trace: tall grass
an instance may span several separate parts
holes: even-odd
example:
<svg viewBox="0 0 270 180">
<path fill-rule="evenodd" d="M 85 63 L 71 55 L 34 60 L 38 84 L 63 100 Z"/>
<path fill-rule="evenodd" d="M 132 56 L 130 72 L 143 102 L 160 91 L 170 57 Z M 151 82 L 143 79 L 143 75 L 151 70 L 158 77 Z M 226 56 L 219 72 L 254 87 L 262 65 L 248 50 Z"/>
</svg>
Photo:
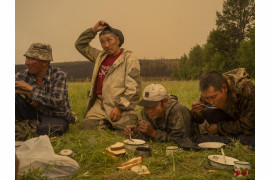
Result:
<svg viewBox="0 0 270 180">
<path fill-rule="evenodd" d="M 172 156 L 167 157 L 165 150 L 168 145 L 177 145 L 173 143 L 161 143 L 149 141 L 148 145 L 152 148 L 152 156 L 143 160 L 143 164 L 147 166 L 151 173 L 149 176 L 140 176 L 129 171 L 118 171 L 116 167 L 120 164 L 136 156 L 135 153 L 130 151 L 124 157 L 115 158 L 105 152 L 105 148 L 119 141 L 122 141 L 127 138 L 109 130 L 101 130 L 81 131 L 80 126 L 83 119 L 88 101 L 88 94 L 91 83 L 87 81 L 85 82 L 73 82 L 68 83 L 70 101 L 72 109 L 78 115 L 78 123 L 70 125 L 68 132 L 52 141 L 55 153 L 59 153 L 63 149 L 71 149 L 77 155 L 70 157 L 77 161 L 80 167 L 78 172 L 66 179 L 109 179 L 113 180 L 126 179 L 184 179 L 188 180 L 193 179 L 207 179 L 211 180 L 218 179 L 233 179 L 233 171 L 221 170 L 208 165 L 207 156 L 213 154 L 221 154 L 220 150 L 205 150 L 196 152 L 192 150 L 176 153 Z M 167 89 L 169 93 L 178 96 L 179 100 L 190 109 L 192 102 L 199 98 L 198 81 L 143 81 L 142 88 L 151 83 L 160 83 Z M 240 143 L 236 141 L 232 145 L 226 146 L 224 150 L 227 156 L 233 157 L 240 160 L 250 161 L 252 169 L 252 175 L 251 179 L 255 179 L 255 152 L 245 149 Z"/>
</svg>

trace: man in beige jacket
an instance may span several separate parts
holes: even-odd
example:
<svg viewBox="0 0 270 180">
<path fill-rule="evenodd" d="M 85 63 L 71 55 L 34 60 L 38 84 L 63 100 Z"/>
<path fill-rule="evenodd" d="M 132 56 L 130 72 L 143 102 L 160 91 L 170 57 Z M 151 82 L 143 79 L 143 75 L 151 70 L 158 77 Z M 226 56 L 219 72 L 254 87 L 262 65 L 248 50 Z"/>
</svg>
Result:
<svg viewBox="0 0 270 180">
<path fill-rule="evenodd" d="M 123 131 L 126 125 L 136 123 L 138 118 L 137 115 L 137 104 L 139 100 L 141 92 L 140 69 L 140 65 L 138 60 L 131 51 L 120 47 L 124 41 L 124 37 L 121 31 L 113 28 L 104 21 L 98 21 L 95 26 L 85 31 L 80 35 L 75 44 L 76 49 L 85 57 L 89 60 L 95 63 L 92 77 L 89 101 L 85 118 L 82 124 L 82 129 L 92 129 L 96 127 L 113 129 Z M 95 37 L 100 30 L 99 38 L 103 51 L 101 51 L 89 45 L 89 44 Z"/>
</svg>

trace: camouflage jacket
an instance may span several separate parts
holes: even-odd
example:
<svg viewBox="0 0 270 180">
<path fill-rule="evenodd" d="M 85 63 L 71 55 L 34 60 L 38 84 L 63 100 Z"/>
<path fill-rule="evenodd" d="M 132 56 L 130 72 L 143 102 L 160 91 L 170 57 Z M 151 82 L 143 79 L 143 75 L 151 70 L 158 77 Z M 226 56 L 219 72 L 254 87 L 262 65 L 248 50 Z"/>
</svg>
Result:
<svg viewBox="0 0 270 180">
<path fill-rule="evenodd" d="M 230 135 L 235 136 L 240 134 L 251 135 L 255 135 L 255 84 L 251 81 L 249 76 L 244 68 L 235 69 L 230 71 L 223 74 L 227 81 L 228 89 L 228 98 L 224 110 L 225 112 L 235 119 L 235 121 L 223 121 L 217 123 L 218 133 L 220 135 Z M 204 117 L 199 117 L 193 112 L 193 117 L 195 121 L 201 123 L 204 121 Z"/>
<path fill-rule="evenodd" d="M 140 120 L 144 120 L 149 121 L 157 132 L 155 137 L 151 138 L 141 132 L 139 132 L 138 138 L 140 138 L 146 140 L 153 139 L 151 140 L 162 142 L 176 141 L 177 143 L 177 139 L 182 138 L 187 136 L 191 136 L 193 129 L 191 127 L 191 113 L 189 109 L 179 102 L 178 103 L 178 98 L 175 96 L 171 95 L 165 112 L 165 117 L 157 119 L 151 119 L 144 110 L 142 108 Z"/>
<path fill-rule="evenodd" d="M 123 111 L 128 111 L 129 114 L 133 114 L 137 116 L 137 105 L 140 97 L 141 91 L 140 69 L 140 65 L 138 60 L 132 52 L 132 51 L 123 48 L 123 52 L 117 59 L 110 68 L 103 82 L 102 91 L 102 105 L 109 117 L 113 108 L 116 107 Z M 95 63 L 91 83 L 91 87 L 89 97 L 89 101 L 87 111 L 92 107 L 97 97 L 96 92 L 98 71 L 103 61 L 107 56 L 106 52 L 96 49 L 88 44 L 95 38 L 97 34 L 90 28 L 85 31 L 80 35 L 75 44 L 76 49 L 85 57 L 89 60 Z"/>
<path fill-rule="evenodd" d="M 30 98 L 38 103 L 38 107 L 37 110 L 42 113 L 49 116 L 63 117 L 68 120 L 72 117 L 70 104 L 68 97 L 68 88 L 66 82 L 66 73 L 60 69 L 49 65 L 47 72 L 43 79 L 43 84 L 41 88 L 39 88 L 36 79 L 36 75 L 30 74 L 27 69 L 19 72 L 15 74 L 15 79 L 18 81 L 22 80 L 33 86 L 33 89 L 30 94 Z"/>
</svg>

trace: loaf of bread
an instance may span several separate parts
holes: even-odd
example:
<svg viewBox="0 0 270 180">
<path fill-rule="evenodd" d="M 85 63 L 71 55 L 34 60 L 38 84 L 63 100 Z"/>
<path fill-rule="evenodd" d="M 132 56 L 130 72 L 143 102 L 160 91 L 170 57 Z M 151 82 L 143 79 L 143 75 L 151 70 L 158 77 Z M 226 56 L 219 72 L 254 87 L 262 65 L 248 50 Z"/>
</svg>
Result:
<svg viewBox="0 0 270 180">
<path fill-rule="evenodd" d="M 146 166 L 144 165 L 138 164 L 140 165 L 137 165 L 131 168 L 130 170 L 140 175 L 149 175 L 150 173 L 150 172 Z"/>
<path fill-rule="evenodd" d="M 111 150 L 115 151 L 113 150 L 119 150 L 124 148 L 124 143 L 121 142 L 117 142 L 117 143 L 110 146 Z"/>
<path fill-rule="evenodd" d="M 126 151 L 123 147 L 123 149 L 116 150 L 112 150 L 109 146 L 107 149 L 106 147 L 106 151 L 110 153 L 111 154 L 116 156 L 121 155 L 126 153 Z"/>
<path fill-rule="evenodd" d="M 132 159 L 131 159 L 128 161 L 119 165 L 117 168 L 120 170 L 125 170 L 130 169 L 135 166 L 142 163 L 142 157 L 137 157 Z"/>
</svg>

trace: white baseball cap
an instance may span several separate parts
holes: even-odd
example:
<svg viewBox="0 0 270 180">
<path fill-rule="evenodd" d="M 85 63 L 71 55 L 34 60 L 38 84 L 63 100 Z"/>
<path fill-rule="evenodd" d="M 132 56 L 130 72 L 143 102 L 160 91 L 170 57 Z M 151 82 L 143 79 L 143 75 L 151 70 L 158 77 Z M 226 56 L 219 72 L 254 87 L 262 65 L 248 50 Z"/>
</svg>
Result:
<svg viewBox="0 0 270 180">
<path fill-rule="evenodd" d="M 156 106 L 159 102 L 165 98 L 167 98 L 170 96 L 165 88 L 165 87 L 160 84 L 151 84 L 147 86 L 146 86 L 143 92 L 143 98 L 138 104 L 138 105 L 146 107 L 152 107 Z"/>
</svg>

